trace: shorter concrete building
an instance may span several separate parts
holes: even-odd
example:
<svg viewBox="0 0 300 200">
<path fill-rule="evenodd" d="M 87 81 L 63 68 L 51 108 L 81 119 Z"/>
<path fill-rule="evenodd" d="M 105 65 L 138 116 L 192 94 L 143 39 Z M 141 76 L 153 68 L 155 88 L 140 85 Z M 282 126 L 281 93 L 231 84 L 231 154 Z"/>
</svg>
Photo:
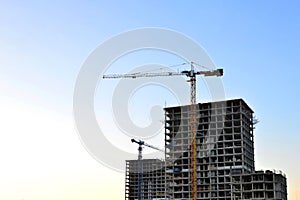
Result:
<svg viewBox="0 0 300 200">
<path fill-rule="evenodd" d="M 232 175 L 232 184 L 230 190 L 231 190 L 232 198 L 230 199 L 262 199 L 283 200 L 287 200 L 287 186 L 286 179 L 285 175 L 280 172 L 278 173 L 267 170 L 265 171 L 256 171 L 250 174 L 240 174 Z"/>
<path fill-rule="evenodd" d="M 165 162 L 161 160 L 157 159 L 142 159 L 142 172 L 141 193 L 141 197 L 143 200 L 164 199 L 165 197 Z M 138 160 L 126 160 L 125 196 L 125 200 L 134 200 L 138 199 Z"/>
</svg>

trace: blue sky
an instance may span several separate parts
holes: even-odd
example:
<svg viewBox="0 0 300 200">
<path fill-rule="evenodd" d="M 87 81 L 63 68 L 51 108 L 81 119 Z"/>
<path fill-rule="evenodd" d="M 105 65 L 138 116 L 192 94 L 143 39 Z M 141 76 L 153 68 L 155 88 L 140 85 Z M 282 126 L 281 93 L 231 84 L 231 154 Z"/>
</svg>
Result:
<svg viewBox="0 0 300 200">
<path fill-rule="evenodd" d="M 289 199 L 296 199 L 296 193 L 300 198 L 300 162 L 298 158 L 300 134 L 297 125 L 300 111 L 299 100 L 299 78 L 300 26 L 299 3 L 295 1 L 191 1 L 187 2 L 181 1 L 148 2 L 144 1 L 62 1 L 1 1 L 0 16 L 0 76 L 1 118 L 3 123 L 0 129 L 2 139 L 0 143 L 0 156 L 4 158 L 0 173 L 5 178 L 0 180 L 0 185 L 6 189 L 0 191 L 0 199 L 84 199 L 88 193 L 90 199 L 104 199 L 113 194 L 114 199 L 122 199 L 124 192 L 124 174 L 113 171 L 96 162 L 85 150 L 77 136 L 72 114 L 72 101 L 75 82 L 80 69 L 84 61 L 97 46 L 116 34 L 136 28 L 153 27 L 172 29 L 190 37 L 204 47 L 217 66 L 224 68 L 223 82 L 227 98 L 243 97 L 253 109 L 260 122 L 256 127 L 255 140 L 257 168 L 280 169 L 288 175 Z M 166 56 L 163 60 L 149 56 L 144 58 L 139 58 L 139 62 L 153 58 L 155 62 L 160 61 L 176 65 L 177 59 Z M 127 70 L 131 64 L 139 63 L 126 59 Z M 143 101 L 142 92 L 135 101 Z M 159 99 L 156 103 L 162 103 L 165 99 Z M 106 117 L 99 111 L 99 117 Z M 132 152 L 137 147 L 129 147 Z M 41 191 L 35 194 L 37 187 Z M 139 112 L 132 108 L 134 113 Z"/>
</svg>

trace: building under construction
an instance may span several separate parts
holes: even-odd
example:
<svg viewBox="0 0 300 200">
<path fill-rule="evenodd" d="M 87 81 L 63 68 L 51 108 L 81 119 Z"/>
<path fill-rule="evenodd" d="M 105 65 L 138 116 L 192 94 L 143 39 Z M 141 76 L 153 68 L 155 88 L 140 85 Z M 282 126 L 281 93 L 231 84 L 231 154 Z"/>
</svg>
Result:
<svg viewBox="0 0 300 200">
<path fill-rule="evenodd" d="M 141 195 L 141 199 L 157 199 L 165 197 L 165 188 L 166 190 L 165 183 L 166 185 L 165 178 L 165 162 L 161 160 L 157 159 L 143 159 L 141 163 L 142 164 Z M 138 199 L 138 187 L 139 181 L 138 177 L 139 173 L 139 165 L 138 160 L 126 160 L 126 169 L 125 192 L 125 200 L 134 200 Z"/>
<path fill-rule="evenodd" d="M 280 170 L 277 174 L 275 171 L 265 170 L 267 171 L 256 171 L 252 173 L 248 174 L 238 174 L 232 175 L 232 194 L 231 199 L 272 199 L 283 200 L 287 199 L 286 177 Z"/>
<path fill-rule="evenodd" d="M 255 121 L 253 114 L 253 110 L 241 99 L 234 99 L 232 100 L 197 104 L 196 113 L 197 128 L 196 137 L 196 155 L 197 183 L 197 199 L 212 199 L 216 200 L 237 199 L 287 199 L 286 179 L 284 174 L 270 171 L 255 171 L 254 158 L 254 137 L 253 133 Z M 142 194 L 142 199 L 156 199 L 160 197 L 150 194 L 158 194 L 154 192 L 149 192 L 154 185 L 155 190 L 160 192 L 161 197 L 166 197 L 169 199 L 192 199 L 191 179 L 191 146 L 192 142 L 190 120 L 190 112 L 191 106 L 181 106 L 165 108 L 165 163 L 160 161 L 161 170 L 143 173 Z M 136 173 L 137 161 L 126 161 L 126 200 L 133 200 L 137 199 L 137 188 L 138 179 Z M 143 160 L 143 167 L 151 168 L 153 160 Z M 160 183 L 156 185 L 150 184 L 155 182 Z M 160 184 L 164 179 L 166 184 Z M 156 172 L 160 176 L 155 176 Z"/>
</svg>

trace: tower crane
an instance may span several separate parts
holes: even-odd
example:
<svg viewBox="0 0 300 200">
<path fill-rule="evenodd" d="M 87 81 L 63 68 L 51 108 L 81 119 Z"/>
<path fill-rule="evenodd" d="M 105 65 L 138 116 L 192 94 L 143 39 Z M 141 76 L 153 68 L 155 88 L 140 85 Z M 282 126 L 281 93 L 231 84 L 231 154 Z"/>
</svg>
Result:
<svg viewBox="0 0 300 200">
<path fill-rule="evenodd" d="M 192 188 L 191 195 L 191 200 L 197 200 L 197 172 L 196 165 L 197 167 L 196 160 L 196 140 L 195 138 L 197 130 L 196 100 L 196 75 L 213 76 L 223 76 L 223 69 L 219 69 L 208 71 L 210 70 L 202 71 L 195 71 L 194 66 L 197 63 L 191 62 L 191 69 L 179 72 L 169 72 L 153 73 L 147 72 L 149 73 L 139 73 L 123 74 L 119 74 L 103 75 L 103 78 L 130 78 L 147 77 L 170 76 L 185 76 L 189 78 L 186 82 L 190 82 L 191 87 L 190 88 L 190 104 L 191 102 L 190 109 L 190 137 L 191 145 L 190 149 L 191 157 L 191 190 Z"/>
<path fill-rule="evenodd" d="M 142 177 L 142 147 L 143 145 L 159 151 L 164 152 L 163 150 L 148 144 L 141 140 L 139 140 L 131 139 L 132 144 L 133 143 L 137 143 L 139 145 L 138 150 L 139 154 L 138 152 L 138 200 L 141 200 L 141 193 Z"/>
</svg>

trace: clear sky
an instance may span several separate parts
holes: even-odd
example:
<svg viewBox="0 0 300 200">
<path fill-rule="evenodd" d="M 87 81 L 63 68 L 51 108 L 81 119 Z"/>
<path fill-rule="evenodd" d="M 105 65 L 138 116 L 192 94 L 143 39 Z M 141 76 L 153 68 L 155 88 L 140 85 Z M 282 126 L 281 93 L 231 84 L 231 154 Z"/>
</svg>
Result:
<svg viewBox="0 0 300 200">
<path fill-rule="evenodd" d="M 0 199 L 11 200 L 30 199 L 69 200 L 124 199 L 124 173 L 107 168 L 95 160 L 83 147 L 77 133 L 72 111 L 74 85 L 82 64 L 97 46 L 114 35 L 136 28 L 153 27 L 172 29 L 190 37 L 204 47 L 217 66 L 224 68 L 225 73 L 223 79 L 226 98 L 242 97 L 252 107 L 260 121 L 255 130 L 256 169 L 277 169 L 287 173 L 289 198 L 295 200 L 300 197 L 300 162 L 298 153 L 300 152 L 300 136 L 298 127 L 300 108 L 299 104 L 300 42 L 300 3 L 296 1 L 185 1 L 62 1 L 9 1 L 1 0 L 0 12 L 0 160 Z M 148 113 L 138 108 L 151 107 L 151 102 L 142 96 L 149 91 L 144 87 L 129 104 L 130 112 L 137 124 L 148 123 Z M 178 65 L 178 59 L 166 55 L 163 60 L 154 55 L 145 54 L 145 58 L 141 56 L 124 59 L 127 67 L 120 69 L 120 73 L 130 69 L 130 65 L 153 61 Z M 118 134 L 105 133 L 117 147 L 119 145 L 127 151 L 136 152 L 136 146 L 127 142 L 116 141 Z M 99 90 L 96 97 L 102 105 L 95 104 L 95 108 L 109 107 L 110 98 L 105 99 L 105 95 Z M 110 118 L 109 108 L 107 112 L 96 111 L 99 119 Z M 165 98 L 159 99 L 155 103 L 163 106 L 166 99 L 172 103 L 172 95 L 168 94 Z M 113 129 L 114 123 L 106 123 L 106 130 Z M 152 144 L 160 146 L 154 139 Z"/>
</svg>

